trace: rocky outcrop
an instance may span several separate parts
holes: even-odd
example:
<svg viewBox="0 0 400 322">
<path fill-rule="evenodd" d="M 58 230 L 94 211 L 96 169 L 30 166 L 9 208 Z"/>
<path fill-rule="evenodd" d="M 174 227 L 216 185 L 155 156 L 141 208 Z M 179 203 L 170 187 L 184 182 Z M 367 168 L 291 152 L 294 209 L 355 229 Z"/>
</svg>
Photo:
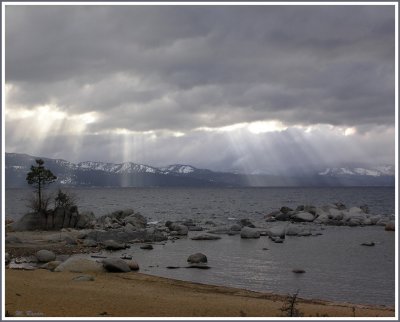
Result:
<svg viewBox="0 0 400 322">
<path fill-rule="evenodd" d="M 374 214 L 371 214 L 367 205 L 363 205 L 359 207 L 352 207 L 348 209 L 343 203 L 336 203 L 320 207 L 317 207 L 309 205 L 300 205 L 294 210 L 288 207 L 282 207 L 279 211 L 275 211 L 269 214 L 264 217 L 267 222 L 279 221 L 302 222 L 311 222 L 319 224 L 343 226 L 341 225 L 350 226 L 382 225 L 386 225 L 389 220 L 387 217 Z M 294 234 L 294 232 L 289 232 Z"/>
</svg>

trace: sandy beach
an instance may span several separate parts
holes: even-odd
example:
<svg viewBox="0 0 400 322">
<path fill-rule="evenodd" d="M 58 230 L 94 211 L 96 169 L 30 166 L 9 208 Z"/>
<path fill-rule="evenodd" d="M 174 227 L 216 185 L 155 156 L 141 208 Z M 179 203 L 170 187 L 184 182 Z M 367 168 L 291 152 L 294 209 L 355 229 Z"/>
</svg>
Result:
<svg viewBox="0 0 400 322">
<path fill-rule="evenodd" d="M 91 273 L 95 281 L 76 281 L 72 278 L 83 274 L 67 272 L 52 272 L 45 270 L 26 271 L 6 269 L 5 296 L 5 309 L 10 315 L 25 314 L 29 311 L 36 315 L 48 317 L 98 317 L 102 316 L 119 317 L 277 317 L 282 316 L 281 308 L 285 300 L 284 296 L 260 293 L 232 288 L 191 283 L 147 275 L 139 273 Z M 299 299 L 297 308 L 307 317 L 312 316 L 349 317 L 357 316 L 368 317 L 393 317 L 395 313 L 393 308 L 347 304 L 343 304 L 312 300 Z"/>
</svg>

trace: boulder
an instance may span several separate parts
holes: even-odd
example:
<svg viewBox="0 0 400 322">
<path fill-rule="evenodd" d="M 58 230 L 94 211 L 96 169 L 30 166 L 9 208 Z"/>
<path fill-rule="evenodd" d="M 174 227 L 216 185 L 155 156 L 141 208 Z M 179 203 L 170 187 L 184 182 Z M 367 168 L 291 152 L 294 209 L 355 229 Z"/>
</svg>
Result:
<svg viewBox="0 0 400 322">
<path fill-rule="evenodd" d="M 284 239 L 285 237 L 285 226 L 281 225 L 281 226 L 272 227 L 267 230 L 267 233 L 269 237 L 278 237 Z"/>
<path fill-rule="evenodd" d="M 123 221 L 126 224 L 130 224 L 134 227 L 138 229 L 145 228 L 147 224 L 147 221 L 145 217 L 138 213 L 134 214 L 132 214 L 124 218 Z"/>
<path fill-rule="evenodd" d="M 46 262 L 54 261 L 56 258 L 56 256 L 54 252 L 47 250 L 39 250 L 36 254 L 36 256 L 39 262 L 48 263 Z"/>
<path fill-rule="evenodd" d="M 385 229 L 387 231 L 395 231 L 395 221 L 390 221 L 386 224 Z"/>
<path fill-rule="evenodd" d="M 52 271 L 53 271 L 63 262 L 56 260 L 55 261 L 51 261 L 46 263 L 41 266 L 40 267 L 40 268 L 45 269 Z"/>
<path fill-rule="evenodd" d="M 198 235 L 191 238 L 193 240 L 217 240 L 222 238 L 219 236 L 208 234 L 200 234 L 202 235 Z"/>
<path fill-rule="evenodd" d="M 294 213 L 290 212 L 286 213 L 282 213 L 280 212 L 279 214 L 275 215 L 275 219 L 279 221 L 286 221 L 290 220 L 291 216 Z"/>
<path fill-rule="evenodd" d="M 99 244 L 97 242 L 92 239 L 88 238 L 89 239 L 84 239 L 82 244 L 84 245 L 82 246 L 89 247 L 95 247 Z"/>
<path fill-rule="evenodd" d="M 128 260 L 127 263 L 129 267 L 132 271 L 136 271 L 139 270 L 139 266 L 137 262 L 133 260 Z"/>
<path fill-rule="evenodd" d="M 257 230 L 253 228 L 247 227 L 243 227 L 240 232 L 241 238 L 247 238 L 245 239 L 252 238 L 260 238 L 260 232 Z"/>
<path fill-rule="evenodd" d="M 198 226 L 188 226 L 188 230 L 191 231 L 202 231 L 203 229 L 202 227 Z"/>
<path fill-rule="evenodd" d="M 288 214 L 288 213 L 293 211 L 294 210 L 286 206 L 284 206 L 280 208 L 280 213 L 287 214 Z"/>
<path fill-rule="evenodd" d="M 139 247 L 142 249 L 147 250 L 152 250 L 153 248 L 154 247 L 150 244 L 146 244 Z"/>
<path fill-rule="evenodd" d="M 191 255 L 190 255 L 187 260 L 187 262 L 194 264 L 202 263 L 206 263 L 207 261 L 207 256 L 201 253 L 196 253 Z"/>
<path fill-rule="evenodd" d="M 117 258 L 108 258 L 103 260 L 103 267 L 109 272 L 127 272 L 131 271 L 130 267 L 127 262 L 121 259 Z"/>
<path fill-rule="evenodd" d="M 118 250 L 125 249 L 126 247 L 126 245 L 121 243 L 119 243 L 113 240 L 107 240 L 103 242 L 104 247 L 108 250 Z"/>
<path fill-rule="evenodd" d="M 188 234 L 188 227 L 184 225 L 180 224 L 179 224 L 174 223 L 170 225 L 169 228 L 171 231 L 175 231 L 177 236 L 184 236 Z"/>
<path fill-rule="evenodd" d="M 264 218 L 265 219 L 268 221 L 271 221 L 276 220 L 275 217 L 276 216 L 280 214 L 282 212 L 278 211 L 274 211 L 270 213 L 265 215 Z"/>
<path fill-rule="evenodd" d="M 80 229 L 89 228 L 93 228 L 93 223 L 96 219 L 94 213 L 92 212 L 87 212 L 80 213 L 76 224 L 76 228 Z"/>
<path fill-rule="evenodd" d="M 313 214 L 306 212 L 300 212 L 291 216 L 291 218 L 293 221 L 302 222 L 310 222 L 314 221 L 315 217 Z"/>
<path fill-rule="evenodd" d="M 299 226 L 290 224 L 290 225 L 286 227 L 286 229 L 285 234 L 289 236 L 295 236 L 299 234 L 301 232 L 302 228 Z"/>
<path fill-rule="evenodd" d="M 242 226 L 238 224 L 235 224 L 231 226 L 229 230 L 232 231 L 241 231 L 242 227 Z"/>
<path fill-rule="evenodd" d="M 99 263 L 95 261 L 83 258 L 75 257 L 70 257 L 64 262 L 57 266 L 54 270 L 56 272 L 60 272 L 65 271 L 81 273 L 86 272 L 102 272 L 104 271 L 103 266 Z"/>
<path fill-rule="evenodd" d="M 242 219 L 240 220 L 240 224 L 242 227 L 246 227 L 255 228 L 255 225 L 247 218 Z"/>
<path fill-rule="evenodd" d="M 342 220 L 343 218 L 343 212 L 340 210 L 333 208 L 329 209 L 329 211 L 328 218 L 334 220 Z"/>
</svg>

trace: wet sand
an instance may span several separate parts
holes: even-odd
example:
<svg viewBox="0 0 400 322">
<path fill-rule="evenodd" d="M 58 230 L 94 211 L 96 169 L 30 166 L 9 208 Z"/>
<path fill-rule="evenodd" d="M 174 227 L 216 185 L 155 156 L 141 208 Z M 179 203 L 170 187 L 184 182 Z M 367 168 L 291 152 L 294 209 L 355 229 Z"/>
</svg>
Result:
<svg viewBox="0 0 400 322">
<path fill-rule="evenodd" d="M 73 281 L 74 277 L 85 274 L 66 272 L 52 272 L 41 269 L 29 271 L 6 269 L 5 276 L 5 310 L 14 317 L 17 310 L 24 314 L 28 311 L 47 317 L 99 317 L 103 316 L 116 317 L 278 317 L 283 315 L 281 310 L 286 298 L 279 295 L 261 293 L 232 288 L 193 283 L 152 276 L 134 272 L 126 273 L 88 273 L 95 277 L 95 281 Z M 385 307 L 334 303 L 322 301 L 299 299 L 297 307 L 305 317 L 313 316 L 350 317 L 356 316 L 365 317 L 394 317 L 394 309 Z"/>
</svg>

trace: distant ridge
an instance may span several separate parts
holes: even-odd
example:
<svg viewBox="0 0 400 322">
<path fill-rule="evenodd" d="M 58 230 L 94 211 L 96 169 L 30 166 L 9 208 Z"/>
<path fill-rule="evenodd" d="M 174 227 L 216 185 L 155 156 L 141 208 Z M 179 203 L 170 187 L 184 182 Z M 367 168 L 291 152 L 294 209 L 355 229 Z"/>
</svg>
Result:
<svg viewBox="0 0 400 322">
<path fill-rule="evenodd" d="M 176 186 L 189 187 L 239 187 L 282 186 L 395 186 L 394 166 L 379 166 L 372 168 L 355 167 L 351 168 L 328 168 L 312 174 L 302 175 L 278 176 L 263 174 L 249 174 L 225 172 L 218 172 L 206 169 L 199 169 L 191 165 L 175 164 L 159 168 L 147 165 L 130 162 L 118 163 L 109 163 L 93 161 L 80 162 L 76 164 L 62 159 L 41 158 L 45 161 L 45 166 L 51 170 L 58 178 L 57 183 L 62 186 L 84 186 L 103 187 L 107 186 L 118 187 L 140 187 L 165 186 L 172 187 Z M 38 157 L 17 153 L 5 153 L 5 184 L 7 188 L 14 187 L 27 187 L 25 176 Z"/>
</svg>

